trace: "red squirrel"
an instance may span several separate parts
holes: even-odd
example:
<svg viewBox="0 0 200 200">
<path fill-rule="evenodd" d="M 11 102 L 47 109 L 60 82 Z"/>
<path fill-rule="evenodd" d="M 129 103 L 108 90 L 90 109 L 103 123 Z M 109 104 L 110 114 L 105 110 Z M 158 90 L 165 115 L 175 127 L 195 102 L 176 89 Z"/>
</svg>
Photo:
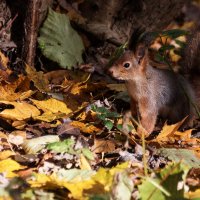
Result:
<svg viewBox="0 0 200 200">
<path fill-rule="evenodd" d="M 134 51 L 129 50 L 122 54 L 119 58 L 109 69 L 109 73 L 116 79 L 120 80 L 124 80 L 129 95 L 132 102 L 130 102 L 132 115 L 135 116 L 138 108 L 140 118 L 140 122 L 143 128 L 139 126 L 137 131 L 139 135 L 145 130 L 145 135 L 148 136 L 154 129 L 158 116 L 158 115 L 162 117 L 167 120 L 169 120 L 173 123 L 177 122 L 181 120 L 185 117 L 189 116 L 188 119 L 191 119 L 195 112 L 193 107 L 191 104 L 191 100 L 194 104 L 195 99 L 195 95 L 193 90 L 189 82 L 181 75 L 177 74 L 170 70 L 159 69 L 155 68 L 150 64 L 149 59 L 148 52 L 147 48 L 143 45 L 138 45 Z"/>
</svg>

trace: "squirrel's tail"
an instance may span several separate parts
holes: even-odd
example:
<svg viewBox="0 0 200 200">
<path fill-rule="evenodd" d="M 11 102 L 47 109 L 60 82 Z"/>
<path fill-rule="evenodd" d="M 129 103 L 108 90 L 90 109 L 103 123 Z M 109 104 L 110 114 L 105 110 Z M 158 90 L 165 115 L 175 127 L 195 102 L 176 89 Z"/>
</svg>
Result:
<svg viewBox="0 0 200 200">
<path fill-rule="evenodd" d="M 197 27 L 192 33 L 188 35 L 188 38 L 186 46 L 183 53 L 183 69 L 184 73 L 194 74 L 194 72 L 200 75 L 200 27 Z"/>
<path fill-rule="evenodd" d="M 186 46 L 184 50 L 183 57 L 183 63 L 182 65 L 184 74 L 187 76 L 191 85 L 194 90 L 195 94 L 195 100 L 196 104 L 200 109 L 200 27 L 198 27 L 192 33 L 188 35 L 188 38 Z"/>
</svg>

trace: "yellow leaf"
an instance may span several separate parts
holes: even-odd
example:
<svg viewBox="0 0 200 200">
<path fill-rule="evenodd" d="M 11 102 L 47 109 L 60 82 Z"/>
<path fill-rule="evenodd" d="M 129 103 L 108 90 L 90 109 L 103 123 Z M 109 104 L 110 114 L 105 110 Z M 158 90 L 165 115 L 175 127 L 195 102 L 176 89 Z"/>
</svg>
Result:
<svg viewBox="0 0 200 200">
<path fill-rule="evenodd" d="M 193 129 L 190 129 L 183 132 L 181 132 L 179 131 L 175 132 L 175 136 L 179 137 L 182 141 L 186 141 L 191 139 L 191 136 Z"/>
<path fill-rule="evenodd" d="M 177 130 L 178 130 L 185 120 L 186 118 L 183 119 L 183 120 L 175 124 L 171 125 L 169 125 L 165 124 L 162 130 L 159 134 L 156 139 L 152 140 L 154 141 L 161 142 L 166 142 L 170 140 L 171 139 L 173 140 L 174 135 Z"/>
<path fill-rule="evenodd" d="M 5 150 L 5 151 L 0 152 L 0 160 L 4 160 L 8 158 L 13 155 L 15 155 L 15 153 L 14 152 L 9 150 Z"/>
<path fill-rule="evenodd" d="M 45 113 L 39 116 L 37 116 L 32 119 L 37 120 L 48 122 L 51 122 L 57 119 L 59 119 L 67 115 L 63 113 L 57 113 L 45 112 Z M 55 128 L 57 126 L 56 124 Z"/>
<path fill-rule="evenodd" d="M 98 128 L 93 125 L 85 124 L 81 122 L 77 121 L 74 121 L 69 124 L 75 127 L 78 128 L 82 131 L 82 132 L 91 134 L 92 133 L 98 132 L 102 130 Z"/>
<path fill-rule="evenodd" d="M 80 82 L 82 83 L 77 83 L 73 85 L 70 92 L 75 95 L 79 95 L 81 92 L 81 90 L 86 89 L 87 89 L 87 85 L 88 86 L 86 83 Z"/>
<path fill-rule="evenodd" d="M 26 77 L 25 77 L 21 75 L 17 80 L 13 81 L 12 80 L 12 84 L 5 84 L 1 83 L 0 86 L 0 100 L 11 101 L 19 100 L 23 100 L 31 96 L 34 92 L 35 91 L 29 90 L 29 82 Z M 19 92 L 16 92 L 17 91 Z"/>
<path fill-rule="evenodd" d="M 80 159 L 80 167 L 82 170 L 87 169 L 87 170 L 91 170 L 91 167 L 88 161 L 85 157 L 85 156 L 81 154 Z"/>
<path fill-rule="evenodd" d="M 43 187 L 45 186 L 49 188 L 61 188 L 65 187 L 66 188 L 71 192 L 71 197 L 72 195 L 74 199 L 84 199 L 82 194 L 84 189 L 86 190 L 92 188 L 95 182 L 92 179 L 84 181 L 81 181 L 77 179 L 78 180 L 77 182 L 69 181 L 65 181 L 57 177 L 56 174 L 51 174 L 53 175 L 48 176 L 44 174 L 34 174 L 33 180 L 28 180 L 29 184 L 33 187 Z"/>
<path fill-rule="evenodd" d="M 6 177 L 9 178 L 11 178 L 17 176 L 17 174 L 13 172 L 19 170 L 26 168 L 25 166 L 21 166 L 20 164 L 13 160 L 9 158 L 8 159 L 1 161 L 0 162 L 0 173 L 6 173 Z"/>
<path fill-rule="evenodd" d="M 7 139 L 7 138 L 6 134 L 1 131 L 0 132 L 0 138 L 3 139 Z"/>
<path fill-rule="evenodd" d="M 57 113 L 59 112 L 63 113 L 68 114 L 72 112 L 71 109 L 67 108 L 67 105 L 63 102 L 56 99 L 50 98 L 52 99 L 44 100 L 45 101 L 40 101 L 32 99 L 31 100 L 38 108 L 43 110 L 45 112 Z"/>
<path fill-rule="evenodd" d="M 185 194 L 186 198 L 191 199 L 199 199 L 200 197 L 200 189 L 197 189 L 193 191 L 189 191 L 187 194 L 186 192 L 186 196 Z"/>
<path fill-rule="evenodd" d="M 172 62 L 176 62 L 177 63 L 181 58 L 182 57 L 176 54 L 174 49 L 172 50 L 170 50 L 169 54 Z"/>
<path fill-rule="evenodd" d="M 36 107 L 25 102 L 14 102 L 4 101 L 0 101 L 0 103 L 9 104 L 14 106 L 14 108 L 10 109 L 6 109 L 1 112 L 0 111 L 0 116 L 7 119 L 16 120 L 23 120 L 40 115 L 40 112 Z"/>
<path fill-rule="evenodd" d="M 71 192 L 70 196 L 77 200 L 82 199 L 80 200 L 88 199 L 87 197 L 91 194 L 102 194 L 111 190 L 112 182 L 113 184 L 113 178 L 116 173 L 121 172 L 122 172 L 128 168 L 129 164 L 127 163 L 123 163 L 111 169 L 108 169 L 100 168 L 96 174 L 92 176 L 88 177 L 88 180 L 82 180 L 81 182 L 80 178 L 76 177 L 69 181 L 67 181 L 64 179 L 59 178 L 55 173 L 49 176 L 42 174 L 35 174 L 35 175 L 32 180 L 29 180 L 29 185 L 30 183 L 32 187 L 41 187 L 43 186 L 56 188 L 61 188 L 65 187 L 66 188 Z"/>
</svg>

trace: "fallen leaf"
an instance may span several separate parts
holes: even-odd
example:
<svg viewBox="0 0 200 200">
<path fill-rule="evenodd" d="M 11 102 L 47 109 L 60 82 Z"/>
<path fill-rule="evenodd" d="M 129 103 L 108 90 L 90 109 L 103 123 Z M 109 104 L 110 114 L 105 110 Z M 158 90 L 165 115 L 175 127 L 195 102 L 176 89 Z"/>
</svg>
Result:
<svg viewBox="0 0 200 200">
<path fill-rule="evenodd" d="M 25 102 L 14 102 L 4 101 L 0 101 L 0 103 L 12 105 L 15 107 L 12 109 L 6 109 L 1 112 L 0 111 L 0 116 L 7 119 L 16 120 L 23 120 L 40 115 L 40 112 L 36 107 Z"/>
<path fill-rule="evenodd" d="M 11 71 L 8 67 L 8 63 L 9 61 L 8 57 L 6 57 L 0 50 L 0 78 L 1 82 L 2 80 L 6 82 L 11 82 L 11 76 L 9 76 L 13 73 L 12 70 Z"/>
<path fill-rule="evenodd" d="M 56 113 L 47 112 L 43 113 L 43 114 L 39 116 L 33 117 L 34 120 L 38 120 L 47 122 L 51 122 L 57 119 L 58 119 L 62 118 L 66 116 L 66 114 L 62 113 Z M 59 125 L 58 123 L 57 125 Z"/>
<path fill-rule="evenodd" d="M 183 120 L 175 124 L 171 125 L 169 125 L 165 124 L 162 129 L 158 136 L 154 139 L 150 141 L 155 141 L 160 143 L 173 142 L 177 139 L 174 137 L 176 132 L 184 122 L 186 118 L 183 119 Z"/>
<path fill-rule="evenodd" d="M 93 133 L 99 132 L 102 130 L 98 128 L 93 125 L 85 124 L 81 122 L 77 121 L 73 121 L 69 124 L 75 127 L 80 129 L 82 131 L 80 132 L 92 134 Z"/>
<path fill-rule="evenodd" d="M 82 83 L 75 83 L 71 88 L 70 93 L 74 95 L 80 95 L 80 94 L 83 89 L 87 89 L 88 86 L 87 83 L 86 83 L 80 82 Z"/>
<path fill-rule="evenodd" d="M 56 99 L 51 98 L 51 99 L 46 100 L 42 101 L 40 101 L 32 99 L 31 100 L 38 108 L 43 110 L 44 112 L 59 113 L 57 112 L 68 114 L 72 112 L 67 106 L 65 103 Z"/>
<path fill-rule="evenodd" d="M 4 160 L 10 157 L 11 156 L 15 155 L 15 153 L 14 152 L 9 150 L 5 150 L 5 151 L 0 152 L 0 160 Z"/>
<path fill-rule="evenodd" d="M 36 68 L 30 67 L 30 66 L 26 64 L 26 68 L 25 68 L 28 78 L 33 81 L 34 84 L 37 89 L 42 92 L 46 92 L 50 91 L 49 87 L 49 83 L 48 80 L 42 71 L 37 72 L 35 69 Z"/>
<path fill-rule="evenodd" d="M 115 143 L 113 141 L 102 139 L 95 139 L 94 141 L 94 145 L 92 147 L 92 151 L 95 153 L 104 153 L 113 152 L 115 149 Z"/>
<path fill-rule="evenodd" d="M 19 76 L 17 80 L 13 81 L 12 80 L 12 84 L 6 83 L 1 83 L 0 86 L 0 100 L 11 101 L 19 100 L 23 100 L 29 97 L 33 94 L 34 94 L 34 91 L 30 90 L 29 89 L 29 83 L 26 83 L 27 81 L 26 77 L 22 76 Z M 27 85 L 27 86 L 24 85 L 28 84 Z M 19 92 L 16 92 L 17 91 Z"/>
<path fill-rule="evenodd" d="M 7 66 L 9 61 L 8 57 L 6 57 L 0 50 L 0 62 L 3 66 L 3 67 L 7 68 Z"/>
<path fill-rule="evenodd" d="M 13 172 L 19 170 L 26 168 L 25 166 L 22 166 L 15 161 L 9 158 L 8 159 L 0 161 L 0 173 L 6 173 L 6 177 L 9 178 L 13 178 L 11 177 L 19 176 L 15 173 Z"/>
<path fill-rule="evenodd" d="M 80 159 L 80 166 L 81 170 L 91 170 L 91 167 L 88 161 L 85 157 L 85 156 L 81 154 Z"/>
<path fill-rule="evenodd" d="M 25 153 L 34 154 L 36 153 L 45 147 L 48 143 L 57 142 L 60 140 L 58 136 L 54 135 L 45 135 L 47 136 L 43 136 L 27 140 L 22 144 L 23 149 L 27 152 Z"/>
<path fill-rule="evenodd" d="M 90 196 L 96 194 L 101 194 L 109 192 L 111 189 L 113 181 L 113 177 L 114 177 L 116 173 L 118 173 L 122 172 L 128 168 L 129 164 L 127 163 L 123 163 L 121 164 L 116 166 L 116 167 L 109 169 L 100 168 L 97 173 L 91 170 L 80 170 L 76 169 L 68 170 L 64 170 L 62 169 L 55 173 L 49 176 L 42 174 L 34 174 L 33 178 L 28 181 L 30 185 L 34 188 L 34 187 L 38 187 L 45 186 L 49 188 L 51 187 L 56 188 L 62 187 L 66 188 L 71 192 L 70 197 L 72 197 L 75 199 L 80 199 L 84 200 L 88 199 L 87 196 Z"/>
<path fill-rule="evenodd" d="M 199 157 L 196 156 L 195 151 L 187 149 L 183 149 L 167 148 L 162 148 L 158 150 L 158 151 L 160 155 L 166 157 L 172 161 L 176 162 L 180 162 L 180 161 L 186 165 L 190 167 L 199 168 L 200 166 L 200 161 Z"/>
<path fill-rule="evenodd" d="M 200 189 L 195 189 L 197 190 L 187 192 L 185 195 L 186 198 L 189 199 L 193 199 L 196 200 L 194 199 L 199 200 L 200 198 Z"/>
</svg>

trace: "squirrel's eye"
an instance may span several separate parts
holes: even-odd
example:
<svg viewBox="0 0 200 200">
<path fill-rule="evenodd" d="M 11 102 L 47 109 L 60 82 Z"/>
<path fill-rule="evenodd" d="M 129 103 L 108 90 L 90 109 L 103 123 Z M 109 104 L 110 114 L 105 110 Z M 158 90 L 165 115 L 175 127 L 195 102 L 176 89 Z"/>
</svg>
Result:
<svg viewBox="0 0 200 200">
<path fill-rule="evenodd" d="M 124 65 L 122 65 L 126 68 L 129 68 L 130 67 L 130 63 L 124 63 Z"/>
</svg>

